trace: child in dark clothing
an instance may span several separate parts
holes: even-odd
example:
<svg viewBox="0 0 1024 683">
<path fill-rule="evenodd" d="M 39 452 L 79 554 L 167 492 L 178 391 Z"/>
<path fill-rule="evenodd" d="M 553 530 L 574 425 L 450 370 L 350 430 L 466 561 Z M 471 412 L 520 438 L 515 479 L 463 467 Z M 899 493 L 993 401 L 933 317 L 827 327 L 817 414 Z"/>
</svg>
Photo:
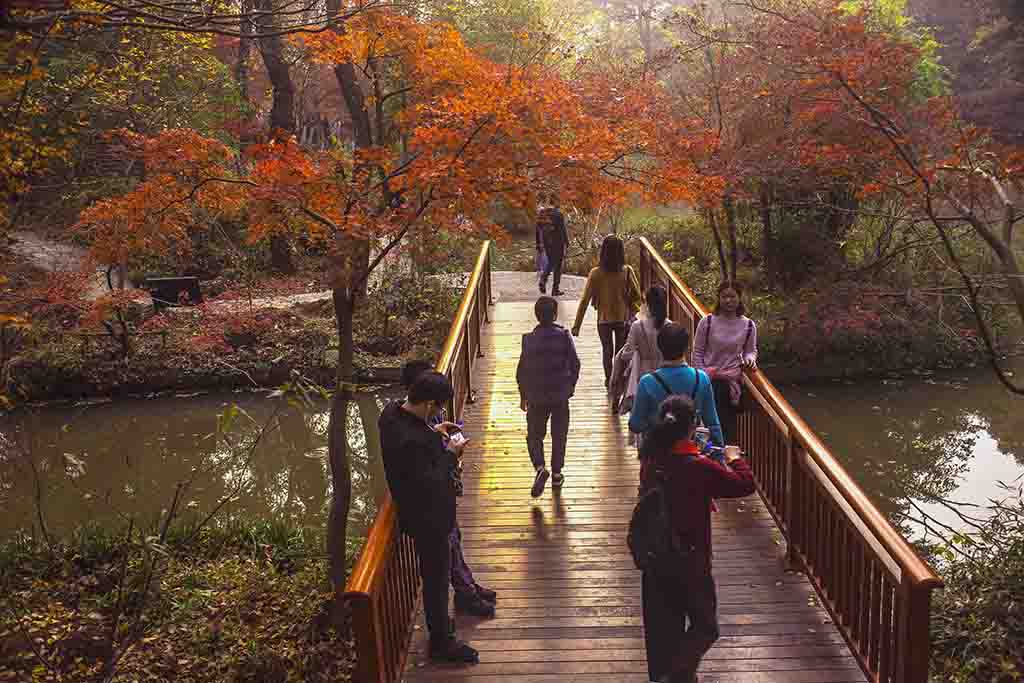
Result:
<svg viewBox="0 0 1024 683">
<path fill-rule="evenodd" d="M 710 512 L 714 498 L 733 498 L 751 495 L 755 489 L 749 465 L 737 455 L 727 455 L 728 464 L 721 464 L 701 455 L 694 441 L 696 412 L 692 399 L 681 395 L 671 395 L 660 404 L 655 424 L 644 439 L 641 451 L 641 489 L 645 490 L 660 481 L 667 489 L 672 525 L 684 547 L 689 548 L 688 560 L 670 574 L 645 571 L 642 578 L 642 606 L 647 656 L 650 680 L 660 683 L 697 683 L 696 673 L 702 657 L 718 638 L 717 603 L 716 589 L 711 570 L 712 545 Z"/>
<path fill-rule="evenodd" d="M 552 431 L 552 451 L 553 487 L 561 487 L 564 480 L 563 469 L 569 422 L 569 398 L 573 396 L 580 370 L 580 362 L 571 336 L 567 330 L 554 322 L 557 316 L 557 303 L 552 297 L 542 296 L 535 303 L 535 314 L 540 324 L 529 334 L 523 335 L 521 355 L 517 369 L 517 379 L 521 400 L 521 409 L 527 413 L 527 442 L 530 455 L 536 473 L 531 495 L 536 498 L 542 494 L 547 480 L 550 475 L 545 465 L 544 442 L 549 418 Z"/>
</svg>

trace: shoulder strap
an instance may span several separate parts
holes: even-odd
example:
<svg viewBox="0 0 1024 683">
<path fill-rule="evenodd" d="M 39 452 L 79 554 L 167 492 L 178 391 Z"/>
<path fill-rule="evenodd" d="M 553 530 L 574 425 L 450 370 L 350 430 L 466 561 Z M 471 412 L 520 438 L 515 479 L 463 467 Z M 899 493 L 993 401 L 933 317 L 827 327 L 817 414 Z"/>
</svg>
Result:
<svg viewBox="0 0 1024 683">
<path fill-rule="evenodd" d="M 658 371 L 651 372 L 651 376 L 660 384 L 668 396 L 674 393 L 666 381 L 659 375 Z M 695 368 L 693 368 L 695 374 L 694 377 L 694 385 L 691 390 L 690 397 L 692 401 L 695 401 L 700 385 L 700 372 Z"/>
<path fill-rule="evenodd" d="M 670 387 L 664 379 L 659 375 L 658 370 L 651 373 L 654 378 L 662 387 L 665 391 L 667 396 L 673 393 Z"/>
</svg>

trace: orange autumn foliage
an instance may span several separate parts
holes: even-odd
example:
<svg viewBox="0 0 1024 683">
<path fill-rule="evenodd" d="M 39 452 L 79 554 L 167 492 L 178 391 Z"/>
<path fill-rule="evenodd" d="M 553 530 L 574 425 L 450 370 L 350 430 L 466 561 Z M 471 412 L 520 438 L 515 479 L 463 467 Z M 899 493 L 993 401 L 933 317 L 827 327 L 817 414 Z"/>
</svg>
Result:
<svg viewBox="0 0 1024 683">
<path fill-rule="evenodd" d="M 130 258 L 173 250 L 187 250 L 190 244 L 189 234 L 196 224 L 195 211 L 202 210 L 213 216 L 236 215 L 243 205 L 244 195 L 238 186 L 215 179 L 231 180 L 233 176 L 229 169 L 234 159 L 234 152 L 224 144 L 189 130 L 170 130 L 152 139 L 124 130 L 117 132 L 145 169 L 145 178 L 131 191 L 121 196 L 98 201 L 82 212 L 74 229 L 90 241 L 92 257 L 100 264 L 111 265 L 127 262 Z"/>
<path fill-rule="evenodd" d="M 498 230 L 489 217 L 496 199 L 531 210 L 544 195 L 584 209 L 636 200 L 693 200 L 718 192 L 721 183 L 714 175 L 698 173 L 694 161 L 708 147 L 706 133 L 690 121 L 672 121 L 671 100 L 657 82 L 615 74 L 592 64 L 583 64 L 568 78 L 541 64 L 505 65 L 492 62 L 469 48 L 451 25 L 425 24 L 388 11 L 366 11 L 346 24 L 344 33 L 322 32 L 304 36 L 297 43 L 309 59 L 327 64 L 349 61 L 362 66 L 368 106 L 379 125 L 371 147 L 314 151 L 301 148 L 293 138 L 279 137 L 247 149 L 243 159 L 220 143 L 186 131 L 171 131 L 136 144 L 146 162 L 146 179 L 126 195 L 94 205 L 82 216 L 81 227 L 90 235 L 98 259 L 109 264 L 134 253 L 184 244 L 197 210 L 214 215 L 235 215 L 245 209 L 251 241 L 282 233 L 297 233 L 332 244 L 339 238 L 401 240 L 410 230 L 441 228 L 477 232 Z"/>
</svg>

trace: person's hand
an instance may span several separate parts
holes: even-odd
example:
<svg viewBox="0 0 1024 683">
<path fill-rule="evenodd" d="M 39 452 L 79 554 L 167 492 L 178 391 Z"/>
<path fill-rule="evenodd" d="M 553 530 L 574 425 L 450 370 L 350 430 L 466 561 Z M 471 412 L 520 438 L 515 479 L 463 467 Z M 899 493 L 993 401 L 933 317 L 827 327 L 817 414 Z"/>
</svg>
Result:
<svg viewBox="0 0 1024 683">
<path fill-rule="evenodd" d="M 452 433 L 462 431 L 461 427 L 454 423 L 449 421 L 442 422 L 435 426 L 434 429 L 450 437 Z"/>
<path fill-rule="evenodd" d="M 469 443 L 470 439 L 466 437 L 460 432 L 454 434 L 452 438 L 449 439 L 448 448 L 457 456 L 461 457 L 466 445 Z"/>
<path fill-rule="evenodd" d="M 521 399 L 520 403 L 520 407 L 521 411 L 526 412 L 528 407 L 528 403 L 526 399 Z"/>
<path fill-rule="evenodd" d="M 741 452 L 739 446 L 730 445 L 724 447 L 724 452 L 726 463 L 731 463 L 737 460 L 741 457 Z"/>
<path fill-rule="evenodd" d="M 757 368 L 756 358 L 752 356 L 744 357 L 742 363 L 744 367 L 753 370 Z"/>
<path fill-rule="evenodd" d="M 578 327 L 573 327 L 572 330 L 572 334 L 574 337 L 578 337 L 580 333 L 580 328 Z"/>
</svg>

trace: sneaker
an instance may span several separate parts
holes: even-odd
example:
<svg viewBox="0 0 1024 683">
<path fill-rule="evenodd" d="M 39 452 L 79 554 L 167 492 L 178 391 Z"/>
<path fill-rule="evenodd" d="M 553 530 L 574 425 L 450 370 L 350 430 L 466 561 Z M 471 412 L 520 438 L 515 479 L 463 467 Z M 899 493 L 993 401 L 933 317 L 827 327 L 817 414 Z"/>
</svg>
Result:
<svg viewBox="0 0 1024 683">
<path fill-rule="evenodd" d="M 552 477 L 552 488 L 561 488 L 564 482 L 565 476 L 560 472 L 555 472 Z"/>
<path fill-rule="evenodd" d="M 475 664 L 479 662 L 479 652 L 464 642 L 460 641 L 453 637 L 451 637 L 439 645 L 431 644 L 429 650 L 430 659 L 436 661 L 458 663 L 470 663 Z"/>
<path fill-rule="evenodd" d="M 492 603 L 496 603 L 497 597 L 497 593 L 494 591 L 483 587 L 478 584 L 474 583 L 474 587 L 478 596 L 485 601 Z"/>
<path fill-rule="evenodd" d="M 470 593 L 456 593 L 454 601 L 455 608 L 458 612 L 472 616 L 481 617 L 493 617 L 495 614 L 495 603 L 484 600 L 478 592 Z"/>
<path fill-rule="evenodd" d="M 544 490 L 545 485 L 550 474 L 548 470 L 542 467 L 537 470 L 534 483 L 531 490 L 531 496 L 535 498 L 540 497 Z"/>
</svg>

